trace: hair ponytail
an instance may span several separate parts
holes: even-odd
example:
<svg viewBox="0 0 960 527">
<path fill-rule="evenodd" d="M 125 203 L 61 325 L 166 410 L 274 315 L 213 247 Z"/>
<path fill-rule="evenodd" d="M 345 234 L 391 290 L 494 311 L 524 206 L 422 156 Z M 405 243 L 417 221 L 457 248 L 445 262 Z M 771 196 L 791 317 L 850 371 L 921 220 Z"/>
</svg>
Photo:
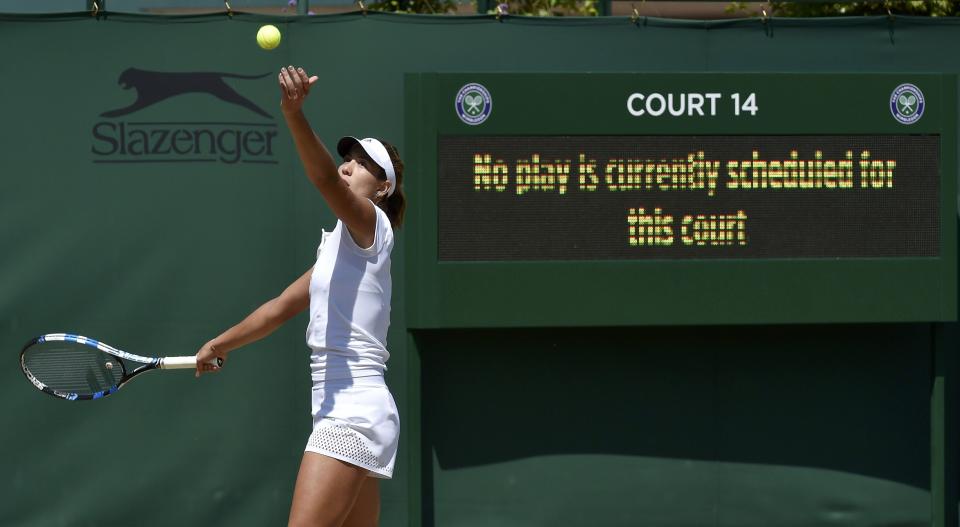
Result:
<svg viewBox="0 0 960 527">
<path fill-rule="evenodd" d="M 380 206 L 386 213 L 394 230 L 399 229 L 403 222 L 406 205 L 406 200 L 402 186 L 404 166 L 402 161 L 396 148 L 391 144 L 381 140 L 389 155 L 394 168 L 396 179 L 396 187 L 391 195 L 381 202 Z"/>
</svg>

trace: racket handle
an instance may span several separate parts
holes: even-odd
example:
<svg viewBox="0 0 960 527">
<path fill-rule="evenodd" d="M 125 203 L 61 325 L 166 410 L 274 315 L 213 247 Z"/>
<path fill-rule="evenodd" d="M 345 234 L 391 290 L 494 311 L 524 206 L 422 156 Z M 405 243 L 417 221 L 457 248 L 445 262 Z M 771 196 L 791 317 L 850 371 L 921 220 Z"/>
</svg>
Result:
<svg viewBox="0 0 960 527">
<path fill-rule="evenodd" d="M 175 356 L 173 357 L 165 357 L 160 359 L 160 369 L 196 369 L 196 356 Z M 218 357 L 208 362 L 212 365 L 218 366 L 222 365 L 222 360 Z"/>
</svg>

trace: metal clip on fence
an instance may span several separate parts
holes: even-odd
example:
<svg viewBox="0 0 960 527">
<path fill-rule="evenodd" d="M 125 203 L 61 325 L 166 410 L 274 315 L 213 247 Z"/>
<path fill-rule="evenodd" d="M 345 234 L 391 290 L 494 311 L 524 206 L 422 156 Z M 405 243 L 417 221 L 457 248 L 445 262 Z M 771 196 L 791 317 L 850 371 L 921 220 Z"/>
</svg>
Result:
<svg viewBox="0 0 960 527">
<path fill-rule="evenodd" d="M 108 13 L 106 7 L 106 0 L 88 0 L 87 4 L 90 11 L 90 15 L 97 20 L 106 19 Z"/>
<path fill-rule="evenodd" d="M 766 8 L 761 7 L 762 16 L 761 21 L 763 25 L 766 36 L 771 37 L 772 39 L 773 34 L 772 25 L 769 20 L 769 18 Z"/>
<path fill-rule="evenodd" d="M 233 12 L 232 8 L 227 0 L 223 0 L 227 11 L 228 17 L 232 19 L 233 13 Z"/>
<path fill-rule="evenodd" d="M 632 10 L 632 15 L 630 18 L 630 23 L 639 27 L 639 21 L 641 17 L 640 13 L 638 9 L 634 3 L 631 4 Z M 643 25 L 646 26 L 648 18 L 647 16 L 643 16 Z M 642 0 L 641 7 L 645 4 L 646 0 Z"/>
<path fill-rule="evenodd" d="M 366 16 L 368 10 L 366 6 L 363 1 L 364 0 L 357 0 L 356 2 L 362 12 L 363 16 Z"/>
<path fill-rule="evenodd" d="M 632 10 L 632 15 L 630 18 L 630 22 L 631 24 L 639 26 L 640 13 L 635 4 L 631 4 Z"/>
<path fill-rule="evenodd" d="M 503 1 L 497 4 L 496 10 L 495 17 L 498 22 L 502 22 L 503 17 L 509 14 L 508 8 L 508 4 Z"/>
<path fill-rule="evenodd" d="M 894 28 L 895 18 L 891 11 L 889 7 L 887 7 L 888 19 L 888 28 L 890 40 L 891 44 L 894 44 Z"/>
</svg>

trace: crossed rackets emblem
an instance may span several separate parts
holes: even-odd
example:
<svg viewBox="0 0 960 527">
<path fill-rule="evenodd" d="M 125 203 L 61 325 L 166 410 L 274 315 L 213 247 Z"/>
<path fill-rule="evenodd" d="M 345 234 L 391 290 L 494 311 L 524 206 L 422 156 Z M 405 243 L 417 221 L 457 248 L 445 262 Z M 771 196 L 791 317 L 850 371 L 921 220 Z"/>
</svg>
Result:
<svg viewBox="0 0 960 527">
<path fill-rule="evenodd" d="M 490 96 L 490 91 L 486 89 L 483 85 L 475 82 L 471 82 L 460 88 L 454 101 L 456 108 L 458 117 L 465 123 L 472 126 L 477 125 L 487 120 L 493 108 L 493 100 Z"/>
<path fill-rule="evenodd" d="M 492 109 L 492 99 L 488 90 L 482 85 L 478 83 L 468 83 L 460 88 L 455 99 L 455 104 L 457 115 L 465 124 L 472 125 L 477 125 L 483 122 L 490 116 Z"/>
<path fill-rule="evenodd" d="M 917 97 L 913 94 L 908 95 L 900 95 L 898 99 L 899 108 L 900 112 L 906 115 L 911 115 L 916 112 L 916 108 L 914 106 L 917 102 Z"/>
<path fill-rule="evenodd" d="M 484 102 L 483 97 L 479 94 L 467 94 L 463 99 L 465 106 L 465 111 L 470 114 L 475 116 L 482 112 L 482 106 Z"/>
<path fill-rule="evenodd" d="M 918 121 L 922 116 L 925 110 L 926 102 L 923 92 L 915 85 L 910 83 L 903 83 L 896 87 L 891 94 L 889 100 L 889 108 L 894 118 L 901 123 L 909 125 Z"/>
</svg>

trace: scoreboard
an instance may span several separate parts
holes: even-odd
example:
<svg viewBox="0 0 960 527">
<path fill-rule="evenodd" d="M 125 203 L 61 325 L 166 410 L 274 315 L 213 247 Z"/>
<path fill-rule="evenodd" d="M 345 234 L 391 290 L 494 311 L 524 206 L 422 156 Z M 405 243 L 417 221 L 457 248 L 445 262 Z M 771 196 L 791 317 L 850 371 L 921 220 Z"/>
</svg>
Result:
<svg viewBox="0 0 960 527">
<path fill-rule="evenodd" d="M 954 76 L 922 74 L 487 74 L 409 74 L 406 80 L 408 236 L 407 255 L 411 327 L 485 327 L 932 321 L 956 319 L 956 84 Z"/>
<path fill-rule="evenodd" d="M 935 135 L 846 136 L 791 136 L 481 136 L 441 136 L 438 150 L 439 220 L 439 261 L 562 260 L 939 256 L 939 141 Z"/>
</svg>

